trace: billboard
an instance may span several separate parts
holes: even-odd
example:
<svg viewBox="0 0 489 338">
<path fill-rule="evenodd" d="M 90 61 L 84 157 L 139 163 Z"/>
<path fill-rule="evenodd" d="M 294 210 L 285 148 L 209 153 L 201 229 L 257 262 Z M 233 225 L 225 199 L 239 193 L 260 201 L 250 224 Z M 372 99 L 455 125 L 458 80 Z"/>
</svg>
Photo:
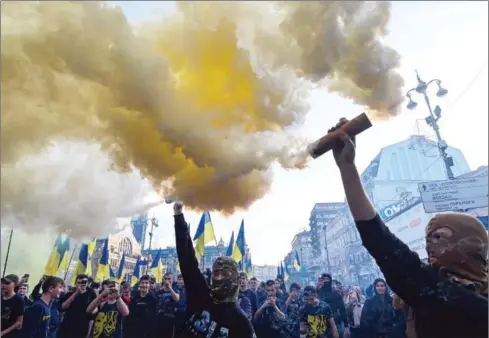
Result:
<svg viewBox="0 0 489 338">
<path fill-rule="evenodd" d="M 317 226 L 322 226 L 326 225 L 330 222 L 342 211 L 346 208 L 346 203 L 318 203 L 314 206 L 313 213 L 313 219 Z"/>
<path fill-rule="evenodd" d="M 426 226 L 430 220 L 435 214 L 431 213 L 425 213 L 422 202 L 417 204 L 386 223 L 391 232 L 407 245 L 410 249 L 418 254 L 421 259 L 427 258 L 427 255 L 425 247 L 426 242 L 425 239 L 425 230 Z"/>
</svg>

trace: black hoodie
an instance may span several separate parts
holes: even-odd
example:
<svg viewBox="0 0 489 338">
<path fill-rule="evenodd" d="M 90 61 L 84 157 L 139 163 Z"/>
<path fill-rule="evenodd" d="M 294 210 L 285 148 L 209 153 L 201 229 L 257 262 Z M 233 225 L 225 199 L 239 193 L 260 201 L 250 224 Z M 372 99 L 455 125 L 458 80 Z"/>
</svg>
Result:
<svg viewBox="0 0 489 338">
<path fill-rule="evenodd" d="M 322 301 L 326 302 L 330 306 L 334 316 L 335 322 L 338 326 L 343 322 L 345 328 L 349 327 L 348 326 L 348 322 L 345 305 L 342 296 L 336 291 L 332 290 L 332 280 L 331 275 L 327 274 L 323 274 L 324 277 L 328 277 L 329 281 L 322 286 L 318 291 L 318 298 Z"/>
<path fill-rule="evenodd" d="M 388 293 L 386 287 L 386 293 L 382 296 L 377 293 L 375 286 L 378 282 L 382 282 L 386 285 L 385 281 L 379 278 L 374 281 L 374 296 L 366 300 L 362 311 L 360 327 L 365 337 L 376 337 L 381 336 L 387 338 L 400 338 L 405 337 L 405 322 L 402 312 L 394 309 L 392 298 Z"/>
<path fill-rule="evenodd" d="M 185 281 L 185 285 L 187 296 L 187 313 L 189 317 L 183 329 L 182 335 L 178 336 L 183 338 L 198 337 L 206 337 L 215 338 L 219 337 L 238 338 L 251 338 L 255 335 L 251 324 L 236 303 L 219 304 L 215 304 L 210 297 L 210 289 L 203 274 L 200 272 L 188 226 L 183 215 L 174 215 L 175 223 L 176 247 L 182 275 Z"/>
</svg>

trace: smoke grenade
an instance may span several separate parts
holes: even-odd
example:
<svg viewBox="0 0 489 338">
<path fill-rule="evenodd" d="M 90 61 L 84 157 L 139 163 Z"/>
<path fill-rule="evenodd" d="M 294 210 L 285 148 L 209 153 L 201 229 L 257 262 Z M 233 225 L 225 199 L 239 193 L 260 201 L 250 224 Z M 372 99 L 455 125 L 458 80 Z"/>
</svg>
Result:
<svg viewBox="0 0 489 338">
<path fill-rule="evenodd" d="M 310 144 L 308 147 L 308 152 L 312 158 L 316 159 L 316 158 L 333 149 L 335 143 L 341 134 L 345 133 L 351 137 L 357 136 L 359 134 L 371 127 L 372 125 L 369 119 L 364 112 L 356 117 L 345 124 L 340 128 L 327 134 L 315 142 Z"/>
</svg>

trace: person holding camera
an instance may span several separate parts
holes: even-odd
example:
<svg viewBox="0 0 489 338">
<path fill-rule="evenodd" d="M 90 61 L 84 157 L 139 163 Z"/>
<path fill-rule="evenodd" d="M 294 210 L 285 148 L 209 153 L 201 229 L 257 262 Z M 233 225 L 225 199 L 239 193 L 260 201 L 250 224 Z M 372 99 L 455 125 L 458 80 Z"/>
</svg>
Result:
<svg viewBox="0 0 489 338">
<path fill-rule="evenodd" d="M 254 317 L 256 332 L 258 338 L 279 338 L 290 337 L 286 331 L 286 317 L 282 310 L 284 304 L 281 301 L 277 296 L 277 289 L 274 281 L 269 279 L 266 283 L 267 298 L 257 311 Z"/>
<path fill-rule="evenodd" d="M 156 294 L 157 304 L 156 327 L 163 337 L 173 337 L 175 334 L 176 317 L 178 309 L 178 303 L 180 298 L 178 292 L 173 289 L 173 275 L 167 271 L 163 277 L 162 287 Z"/>
<path fill-rule="evenodd" d="M 121 297 L 119 287 L 115 282 L 111 282 L 89 305 L 86 310 L 87 313 L 95 315 L 95 318 L 92 333 L 92 338 L 122 338 L 122 317 L 125 317 L 129 315 L 129 311 L 128 307 Z"/>
<path fill-rule="evenodd" d="M 86 313 L 87 306 L 95 299 L 96 295 L 94 291 L 88 287 L 89 280 L 87 274 L 79 274 L 76 279 L 76 289 L 66 294 L 61 301 L 61 311 L 64 311 L 64 317 L 60 327 L 59 338 L 86 338 L 89 330 L 89 323 L 92 317 Z"/>
</svg>

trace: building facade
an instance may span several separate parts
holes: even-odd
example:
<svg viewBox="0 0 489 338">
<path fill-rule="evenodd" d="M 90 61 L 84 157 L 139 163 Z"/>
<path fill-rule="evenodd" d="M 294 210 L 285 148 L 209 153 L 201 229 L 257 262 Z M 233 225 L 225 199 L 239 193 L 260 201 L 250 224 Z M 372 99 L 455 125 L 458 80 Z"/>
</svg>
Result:
<svg viewBox="0 0 489 338">
<path fill-rule="evenodd" d="M 423 136 L 410 136 L 407 140 L 383 148 L 361 175 L 362 182 L 369 197 L 381 217 L 392 230 L 414 250 L 420 253 L 425 251 L 420 237 L 424 238 L 424 230 L 429 214 L 424 214 L 424 210 L 420 202 L 420 195 L 418 189 L 418 183 L 434 180 L 443 180 L 447 179 L 444 163 L 440 156 L 436 143 Z M 341 280 L 344 284 L 359 285 L 369 285 L 376 277 L 381 275 L 379 269 L 362 244 L 347 204 L 327 224 L 323 243 L 320 235 L 316 240 L 320 242 L 321 252 L 319 256 L 323 265 L 329 265 L 328 271 L 332 273 L 334 278 Z M 452 157 L 454 165 L 452 171 L 456 177 L 469 173 L 470 169 L 468 164 L 460 150 L 455 148 L 449 147 L 446 152 Z M 410 214 L 400 215 L 410 210 Z"/>
<path fill-rule="evenodd" d="M 256 265 L 252 268 L 254 268 L 254 277 L 255 277 L 261 282 L 265 282 L 269 280 L 275 280 L 277 276 L 277 266 L 271 265 Z"/>
</svg>

